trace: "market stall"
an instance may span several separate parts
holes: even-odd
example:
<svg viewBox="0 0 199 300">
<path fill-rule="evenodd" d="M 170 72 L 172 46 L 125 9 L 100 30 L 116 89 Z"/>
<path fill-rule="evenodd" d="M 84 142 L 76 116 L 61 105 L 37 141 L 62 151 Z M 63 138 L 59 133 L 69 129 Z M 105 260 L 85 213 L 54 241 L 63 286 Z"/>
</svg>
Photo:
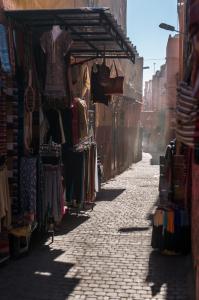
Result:
<svg viewBox="0 0 199 300">
<path fill-rule="evenodd" d="M 52 231 L 53 227 L 60 223 L 66 208 L 72 207 L 79 211 L 93 205 L 98 189 L 97 145 L 95 139 L 94 129 L 89 125 L 89 109 L 97 102 L 108 105 L 113 94 L 122 94 L 124 77 L 118 74 L 117 65 L 113 62 L 109 67 L 106 63 L 106 59 L 112 59 L 125 58 L 134 61 L 134 49 L 107 9 L 84 9 L 16 11 L 5 11 L 7 19 L 6 24 L 0 24 L 1 45 L 0 54 L 0 87 L 1 91 L 0 106 L 0 138 L 1 142 L 0 155 L 0 170 L 1 186 L 4 187 L 0 200 L 0 261 L 8 258 L 10 253 L 17 255 L 27 250 L 32 232 L 36 230 L 43 232 Z M 97 58 L 102 58 L 104 62 L 98 63 Z M 115 73 L 112 77 L 113 68 Z"/>
</svg>

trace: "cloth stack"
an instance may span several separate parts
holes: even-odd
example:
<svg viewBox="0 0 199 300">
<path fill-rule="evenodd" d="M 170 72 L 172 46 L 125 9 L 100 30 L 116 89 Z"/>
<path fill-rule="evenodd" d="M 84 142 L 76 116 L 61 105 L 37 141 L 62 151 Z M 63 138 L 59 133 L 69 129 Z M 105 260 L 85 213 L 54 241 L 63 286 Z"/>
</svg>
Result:
<svg viewBox="0 0 199 300">
<path fill-rule="evenodd" d="M 156 211 L 153 218 L 153 225 L 152 240 L 151 244 L 154 249 L 158 249 L 162 252 L 167 251 L 174 254 L 181 254 L 179 253 L 185 254 L 189 253 L 190 243 L 190 228 L 189 224 L 190 224 L 187 211 L 182 209 L 172 208 L 163 208 L 159 207 Z"/>
</svg>

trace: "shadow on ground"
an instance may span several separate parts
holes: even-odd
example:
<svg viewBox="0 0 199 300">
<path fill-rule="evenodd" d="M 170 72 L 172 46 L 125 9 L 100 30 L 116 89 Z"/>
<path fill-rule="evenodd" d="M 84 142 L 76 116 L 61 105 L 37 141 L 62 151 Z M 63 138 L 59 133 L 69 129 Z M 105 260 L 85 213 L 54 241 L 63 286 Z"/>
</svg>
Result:
<svg viewBox="0 0 199 300">
<path fill-rule="evenodd" d="M 194 288 L 190 278 L 192 278 L 191 260 L 189 256 L 168 256 L 160 254 L 159 252 L 153 251 L 150 255 L 149 261 L 148 274 L 146 280 L 150 285 L 151 289 L 151 295 L 154 297 L 161 293 L 161 289 L 164 285 L 164 289 L 166 289 L 166 295 L 165 300 L 174 300 L 178 299 L 183 300 L 194 300 L 193 292 Z M 183 288 L 179 288 L 179 284 L 181 287 Z"/>
<path fill-rule="evenodd" d="M 74 214 L 66 214 L 64 218 L 60 227 L 60 229 L 59 227 L 56 233 L 55 231 L 55 235 L 64 235 L 72 231 L 88 220 L 90 217 L 88 215 L 84 215 L 78 214 L 80 215 Z"/>
<path fill-rule="evenodd" d="M 125 228 L 120 228 L 118 231 L 121 233 L 126 233 L 135 232 L 139 232 L 146 231 L 150 229 L 149 227 L 129 227 Z"/>
<path fill-rule="evenodd" d="M 97 198 L 96 200 L 99 201 L 112 201 L 114 200 L 119 196 L 126 190 L 124 189 L 100 189 L 102 190 L 98 193 Z"/>
<path fill-rule="evenodd" d="M 23 264 L 20 259 L 10 263 L 4 268 L 0 269 L 0 300 L 27 300 L 40 299 L 45 300 L 49 299 L 54 300 L 65 300 L 74 289 L 81 279 L 76 278 L 65 278 L 65 276 L 74 264 L 61 262 L 59 258 L 64 252 L 60 250 L 50 250 L 48 246 L 44 246 L 39 249 L 35 250 L 33 255 L 30 255 L 23 258 Z"/>
</svg>

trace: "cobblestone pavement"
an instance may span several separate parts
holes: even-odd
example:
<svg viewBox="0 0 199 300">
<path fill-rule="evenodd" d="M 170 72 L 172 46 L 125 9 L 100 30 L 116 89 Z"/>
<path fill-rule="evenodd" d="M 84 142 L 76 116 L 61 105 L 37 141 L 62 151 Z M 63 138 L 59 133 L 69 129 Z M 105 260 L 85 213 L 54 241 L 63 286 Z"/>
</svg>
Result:
<svg viewBox="0 0 199 300">
<path fill-rule="evenodd" d="M 192 296 L 188 295 L 188 283 L 187 274 L 190 268 L 189 257 L 166 257 L 152 251 L 150 246 L 151 232 L 151 218 L 157 199 L 157 193 L 159 166 L 151 166 L 149 162 L 150 158 L 149 154 L 144 154 L 143 161 L 134 165 L 121 175 L 104 185 L 100 196 L 93 211 L 80 216 L 68 216 L 60 232 L 55 237 L 54 243 L 50 245 L 50 240 L 45 244 L 35 247 L 28 256 L 18 260 L 12 261 L 6 266 L 0 270 L 0 300 L 48 300 L 81 299 L 91 300 L 98 299 L 121 299 L 146 300 L 150 299 L 165 300 L 190 300 Z"/>
</svg>

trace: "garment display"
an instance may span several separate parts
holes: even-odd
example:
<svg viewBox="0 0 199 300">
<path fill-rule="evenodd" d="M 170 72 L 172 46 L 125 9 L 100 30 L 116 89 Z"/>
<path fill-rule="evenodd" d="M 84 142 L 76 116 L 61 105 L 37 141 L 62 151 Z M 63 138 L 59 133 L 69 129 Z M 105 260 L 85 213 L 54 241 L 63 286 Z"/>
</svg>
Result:
<svg viewBox="0 0 199 300">
<path fill-rule="evenodd" d="M 190 208 L 188 202 L 188 198 L 190 195 L 189 187 L 187 184 L 188 177 L 190 180 L 190 171 L 188 168 L 188 160 L 189 156 L 188 147 L 185 145 L 178 149 L 178 155 L 176 149 L 176 139 L 167 146 L 165 156 L 161 157 L 159 189 L 159 197 L 158 206 L 153 217 L 153 223 L 152 240 L 151 244 L 154 249 L 158 250 L 167 255 L 180 254 L 188 254 L 190 251 L 191 240 L 190 239 L 190 222 L 189 218 Z"/>
<path fill-rule="evenodd" d="M 44 202 L 43 203 L 44 207 L 45 215 L 48 219 L 52 218 L 53 219 L 55 223 L 59 223 L 61 220 L 64 212 L 63 195 L 61 177 L 61 171 L 60 166 L 57 166 L 45 164 L 43 165 L 44 175 L 44 199 L 43 197 Z"/>
<path fill-rule="evenodd" d="M 36 216 L 36 211 L 37 189 L 37 158 L 30 158 L 22 157 L 20 163 L 20 209 L 21 213 L 24 217 L 25 221 L 29 224 L 30 224 L 35 220 Z"/>
<path fill-rule="evenodd" d="M 66 66 L 64 58 L 68 52 L 72 43 L 72 40 L 68 31 L 63 30 L 55 40 L 53 38 L 52 31 L 46 32 L 42 34 L 41 41 L 41 46 L 46 55 L 47 59 L 46 68 L 46 77 L 44 95 L 52 97 L 67 97 L 66 88 Z"/>
<path fill-rule="evenodd" d="M 88 129 L 87 110 L 87 106 L 85 101 L 80 99 L 81 98 L 74 98 L 73 102 L 72 111 L 73 117 L 72 122 L 73 140 L 73 144 L 76 145 L 83 139 L 87 137 L 88 135 Z"/>
<path fill-rule="evenodd" d="M 154 249 L 158 249 L 162 252 L 166 250 L 170 252 L 164 252 L 169 254 L 185 254 L 189 253 L 190 249 L 190 224 L 188 214 L 188 212 L 182 209 L 167 207 L 169 208 L 163 208 L 159 207 L 156 211 L 153 218 L 153 227 L 152 240 L 151 244 Z"/>
<path fill-rule="evenodd" d="M 73 66 L 69 50 L 73 42 L 68 31 L 62 29 L 56 24 L 51 31 L 43 32 L 43 28 L 38 28 L 38 32 L 25 26 L 16 26 L 11 22 L 7 26 L 0 25 L 0 36 L 2 42 L 0 46 L 0 186 L 0 262 L 7 257 L 20 255 L 28 250 L 32 234 L 35 229 L 39 233 L 53 232 L 53 226 L 60 224 L 64 214 L 66 202 L 81 209 L 87 209 L 86 204 L 93 204 L 99 188 L 97 156 L 97 147 L 94 141 L 94 134 L 88 135 L 89 100 L 91 87 L 89 69 L 88 65 L 77 61 Z"/>
<path fill-rule="evenodd" d="M 97 190 L 96 191 L 97 186 L 94 180 L 98 180 L 98 176 L 96 173 L 96 165 L 97 167 L 96 160 L 97 160 L 96 153 L 96 143 L 85 143 L 81 145 L 75 150 L 66 148 L 63 144 L 62 153 L 62 157 L 64 165 L 64 178 L 66 190 L 66 200 L 69 205 L 73 205 L 75 200 L 77 204 L 82 209 L 86 203 L 91 203 L 94 201 Z"/>
<path fill-rule="evenodd" d="M 11 225 L 11 202 L 9 189 L 8 180 L 8 174 L 7 167 L 4 163 L 4 165 L 0 166 L 0 232 L 1 230 L 1 225 L 6 228 L 9 229 Z"/>
<path fill-rule="evenodd" d="M 49 229 L 49 224 L 60 223 L 64 213 L 64 203 L 62 181 L 62 171 L 60 162 L 61 160 L 61 146 L 52 142 L 53 143 L 45 144 L 40 146 L 40 154 L 41 162 L 40 160 L 39 175 L 40 180 L 39 187 L 39 194 L 37 200 L 37 222 L 38 220 L 40 230 L 45 231 Z"/>
<path fill-rule="evenodd" d="M 18 111 L 19 107 L 18 98 L 18 93 L 17 82 L 10 77 L 0 71 L 1 92 L 0 99 L 0 105 L 1 109 L 0 114 L 0 157 L 6 159 L 6 163 L 8 171 L 9 188 L 12 205 L 12 213 L 13 215 L 17 214 L 19 209 L 18 200 L 18 149 L 19 127 L 19 122 Z"/>
<path fill-rule="evenodd" d="M 52 109 L 45 111 L 45 115 L 47 119 L 49 127 L 47 134 L 47 139 L 48 141 L 51 137 L 53 141 L 54 142 L 60 144 L 67 144 L 68 146 L 72 146 L 73 144 L 72 122 L 73 118 L 73 112 L 71 108 L 66 108 L 63 110 L 54 110 Z"/>
<path fill-rule="evenodd" d="M 49 229 L 50 224 L 54 224 L 60 223 L 64 213 L 64 203 L 62 183 L 61 169 L 60 165 L 54 164 L 57 163 L 50 158 L 48 161 L 52 161 L 52 163 L 42 163 L 40 167 L 40 176 L 41 194 L 37 201 L 38 211 L 37 219 L 38 221 L 40 230 L 45 231 Z"/>
<path fill-rule="evenodd" d="M 73 96 L 79 98 L 84 99 L 85 96 L 88 90 L 90 93 L 91 85 L 89 72 L 88 65 L 84 64 L 75 64 L 71 67 L 72 69 L 71 74 L 72 78 Z"/>
</svg>

